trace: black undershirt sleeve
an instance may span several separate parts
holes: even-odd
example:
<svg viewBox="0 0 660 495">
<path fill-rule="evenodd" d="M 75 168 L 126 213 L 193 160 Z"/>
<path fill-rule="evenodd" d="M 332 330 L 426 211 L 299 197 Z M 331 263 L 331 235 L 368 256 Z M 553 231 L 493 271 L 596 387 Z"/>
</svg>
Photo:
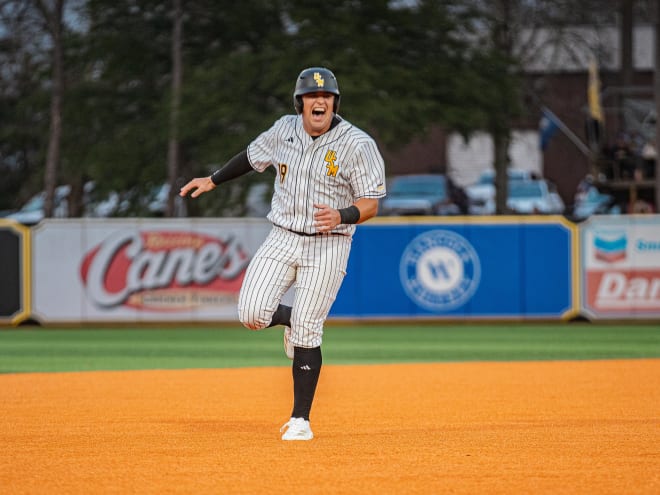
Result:
<svg viewBox="0 0 660 495">
<path fill-rule="evenodd" d="M 254 170 L 249 162 L 246 149 L 233 157 L 220 169 L 214 172 L 211 176 L 212 182 L 216 185 L 229 181 Z"/>
</svg>

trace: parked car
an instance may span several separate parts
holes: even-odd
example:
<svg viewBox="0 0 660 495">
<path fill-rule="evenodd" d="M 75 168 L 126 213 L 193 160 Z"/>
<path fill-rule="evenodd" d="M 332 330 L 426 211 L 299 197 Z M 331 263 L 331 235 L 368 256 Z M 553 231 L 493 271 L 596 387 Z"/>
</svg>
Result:
<svg viewBox="0 0 660 495">
<path fill-rule="evenodd" d="M 622 214 L 621 206 L 617 204 L 616 198 L 612 195 L 603 193 L 595 186 L 591 186 L 586 191 L 582 191 L 575 196 L 575 201 L 569 216 L 570 219 L 577 222 L 582 221 L 595 214 Z"/>
<path fill-rule="evenodd" d="M 98 193 L 93 190 L 85 202 L 85 211 L 84 215 L 87 217 L 100 218 L 119 216 L 123 216 L 128 210 L 130 206 L 129 202 L 121 197 L 119 193 L 115 191 L 111 191 L 107 193 Z"/>
<path fill-rule="evenodd" d="M 491 169 L 484 172 L 475 183 L 465 188 L 465 192 L 468 198 L 468 210 L 471 215 L 491 215 L 495 213 L 494 200 L 495 202 L 495 171 Z M 533 172 L 526 170 L 509 168 L 507 171 L 509 181 L 520 180 L 533 180 Z"/>
<path fill-rule="evenodd" d="M 415 175 L 404 175 L 391 178 L 388 184 L 387 195 L 380 203 L 380 214 L 385 215 L 459 215 L 467 212 L 467 202 L 462 189 L 457 186 L 446 176 L 442 174 L 417 174 Z"/>
<path fill-rule="evenodd" d="M 167 205 L 170 186 L 168 183 L 163 183 L 152 188 L 149 195 L 147 197 L 147 208 L 150 214 L 156 216 L 164 216 L 167 209 Z M 186 203 L 178 194 L 174 196 L 174 217 L 185 217 L 187 214 Z"/>
<path fill-rule="evenodd" d="M 82 216 L 104 218 L 118 215 L 126 212 L 129 206 L 128 202 L 121 199 L 117 192 L 101 193 L 96 187 L 94 181 L 87 181 L 83 187 L 83 209 Z M 28 200 L 19 210 L 5 216 L 27 226 L 35 225 L 45 218 L 44 208 L 45 192 L 41 191 Z M 54 207 L 54 218 L 65 218 L 69 216 L 70 207 L 69 203 L 71 190 L 71 185 L 62 185 L 55 188 Z"/>
<path fill-rule="evenodd" d="M 45 216 L 44 211 L 44 206 L 46 194 L 43 190 L 31 198 L 17 211 L 6 216 L 6 218 L 11 219 L 28 226 L 34 225 L 41 221 Z M 55 188 L 54 201 L 54 217 L 68 217 L 68 202 L 67 198 L 72 188 L 68 185 L 62 185 Z"/>
<path fill-rule="evenodd" d="M 520 214 L 563 214 L 565 210 L 565 205 L 554 184 L 546 180 L 530 180 L 526 181 L 509 181 L 509 192 L 507 202 L 507 207 L 515 213 Z"/>
</svg>

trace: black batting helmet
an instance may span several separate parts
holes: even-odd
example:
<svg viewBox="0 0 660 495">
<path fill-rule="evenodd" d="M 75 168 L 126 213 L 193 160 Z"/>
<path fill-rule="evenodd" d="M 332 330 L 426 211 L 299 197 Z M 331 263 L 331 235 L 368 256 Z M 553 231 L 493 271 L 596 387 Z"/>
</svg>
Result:
<svg viewBox="0 0 660 495">
<path fill-rule="evenodd" d="M 340 97 L 340 93 L 337 81 L 335 75 L 328 69 L 321 67 L 312 67 L 303 70 L 299 75 L 297 79 L 295 89 L 293 94 L 294 106 L 298 114 L 302 113 L 303 104 L 302 99 L 302 95 L 321 91 L 330 93 L 335 95 L 333 112 L 337 113 L 339 107 Z"/>
</svg>

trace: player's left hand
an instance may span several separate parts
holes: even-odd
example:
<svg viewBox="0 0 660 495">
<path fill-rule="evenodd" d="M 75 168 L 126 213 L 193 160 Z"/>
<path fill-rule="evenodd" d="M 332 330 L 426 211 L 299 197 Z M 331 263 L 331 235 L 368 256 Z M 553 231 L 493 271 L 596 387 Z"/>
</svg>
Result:
<svg viewBox="0 0 660 495">
<path fill-rule="evenodd" d="M 314 214 L 315 226 L 318 232 L 324 233 L 325 232 L 329 232 L 339 225 L 341 221 L 339 211 L 324 204 L 315 204 L 313 205 L 317 210 Z"/>
</svg>

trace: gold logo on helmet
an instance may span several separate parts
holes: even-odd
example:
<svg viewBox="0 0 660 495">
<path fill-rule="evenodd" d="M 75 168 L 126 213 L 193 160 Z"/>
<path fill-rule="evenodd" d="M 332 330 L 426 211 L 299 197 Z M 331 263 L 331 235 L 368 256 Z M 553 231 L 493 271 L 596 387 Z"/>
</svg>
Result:
<svg viewBox="0 0 660 495">
<path fill-rule="evenodd" d="M 320 74 L 321 73 L 315 72 L 313 76 L 314 79 L 317 84 L 317 87 L 324 87 L 324 80 Z"/>
</svg>

